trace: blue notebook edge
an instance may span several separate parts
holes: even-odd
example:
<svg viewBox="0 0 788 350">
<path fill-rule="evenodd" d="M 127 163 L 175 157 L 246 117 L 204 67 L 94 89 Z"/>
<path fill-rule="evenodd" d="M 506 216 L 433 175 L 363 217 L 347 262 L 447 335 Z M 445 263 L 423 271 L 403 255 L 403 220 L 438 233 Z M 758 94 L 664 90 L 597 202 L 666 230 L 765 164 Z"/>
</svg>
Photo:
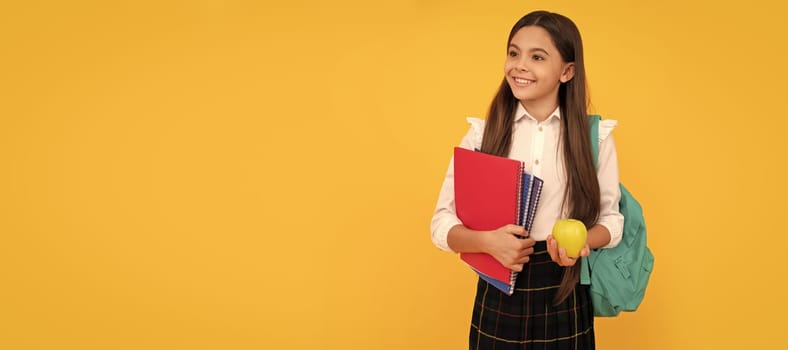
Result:
<svg viewBox="0 0 788 350">
<path fill-rule="evenodd" d="M 488 283 L 507 295 L 511 296 L 514 291 L 514 284 L 512 283 L 511 285 L 488 276 L 469 265 L 469 266 L 477 275 Z"/>
</svg>

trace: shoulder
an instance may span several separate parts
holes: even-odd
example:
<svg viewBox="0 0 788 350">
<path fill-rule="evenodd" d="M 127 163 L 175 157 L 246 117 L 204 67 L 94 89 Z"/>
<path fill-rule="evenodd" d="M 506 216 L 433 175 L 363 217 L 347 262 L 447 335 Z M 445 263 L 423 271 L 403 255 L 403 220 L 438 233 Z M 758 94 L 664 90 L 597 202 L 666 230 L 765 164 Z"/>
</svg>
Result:
<svg viewBox="0 0 788 350">
<path fill-rule="evenodd" d="M 617 125 L 617 120 L 609 119 L 604 119 L 599 122 L 599 127 L 598 131 L 599 143 L 601 143 L 609 137 Z"/>
<path fill-rule="evenodd" d="M 470 129 L 468 133 L 468 136 L 473 145 L 474 148 L 480 148 L 482 143 L 483 136 L 485 124 L 485 120 L 479 118 L 471 117 L 467 117 L 466 120 L 470 125 Z"/>
</svg>

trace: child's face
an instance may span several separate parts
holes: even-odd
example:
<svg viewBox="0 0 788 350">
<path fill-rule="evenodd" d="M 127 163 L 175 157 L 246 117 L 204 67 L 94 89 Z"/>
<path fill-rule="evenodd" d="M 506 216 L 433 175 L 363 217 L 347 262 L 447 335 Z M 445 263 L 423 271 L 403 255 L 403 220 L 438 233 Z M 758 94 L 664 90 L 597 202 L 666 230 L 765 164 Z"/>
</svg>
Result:
<svg viewBox="0 0 788 350">
<path fill-rule="evenodd" d="M 524 104 L 552 105 L 557 102 L 557 96 L 560 83 L 569 81 L 574 73 L 574 63 L 565 63 L 547 31 L 537 26 L 527 26 L 520 29 L 511 40 L 504 68 L 506 79 L 515 97 Z"/>
</svg>

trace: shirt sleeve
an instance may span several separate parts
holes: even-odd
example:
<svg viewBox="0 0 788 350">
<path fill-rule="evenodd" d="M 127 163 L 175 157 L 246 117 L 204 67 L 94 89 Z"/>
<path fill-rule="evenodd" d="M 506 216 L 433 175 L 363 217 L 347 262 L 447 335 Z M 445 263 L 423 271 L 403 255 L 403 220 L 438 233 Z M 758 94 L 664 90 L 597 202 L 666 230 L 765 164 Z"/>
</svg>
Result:
<svg viewBox="0 0 788 350">
<path fill-rule="evenodd" d="M 601 248 L 612 248 L 617 246 L 621 240 L 623 231 L 624 216 L 619 212 L 619 203 L 621 196 L 619 185 L 619 175 L 617 155 L 613 138 L 610 132 L 615 125 L 615 120 L 612 125 L 600 125 L 600 143 L 597 174 L 600 188 L 600 215 L 597 223 L 607 228 L 610 233 L 610 240 L 609 244 Z"/>
<path fill-rule="evenodd" d="M 456 214 L 454 198 L 453 157 L 452 157 L 442 184 L 439 196 L 431 222 L 431 237 L 434 244 L 443 251 L 454 252 L 449 246 L 447 240 L 449 230 L 454 226 L 462 223 L 459 219 Z M 469 119 L 471 127 L 460 143 L 459 147 L 471 150 L 479 146 L 476 144 L 479 137 L 479 123 Z"/>
</svg>

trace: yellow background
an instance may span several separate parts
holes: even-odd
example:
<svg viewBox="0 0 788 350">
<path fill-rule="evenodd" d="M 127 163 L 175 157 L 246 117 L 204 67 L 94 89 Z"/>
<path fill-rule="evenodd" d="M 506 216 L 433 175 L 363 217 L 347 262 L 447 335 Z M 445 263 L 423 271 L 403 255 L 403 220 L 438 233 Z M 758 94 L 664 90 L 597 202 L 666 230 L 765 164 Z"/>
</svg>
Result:
<svg viewBox="0 0 788 350">
<path fill-rule="evenodd" d="M 465 349 L 475 277 L 455 256 L 438 251 L 429 240 L 429 221 L 451 151 L 467 130 L 466 116 L 483 116 L 501 77 L 507 33 L 518 17 L 533 9 L 549 9 L 571 17 L 583 32 L 594 111 L 620 121 L 615 133 L 622 179 L 644 205 L 656 266 L 645 302 L 638 312 L 596 322 L 600 349 L 695 349 L 774 348 L 783 343 L 786 312 L 785 271 L 786 125 L 786 10 L 776 1 L 321 1 L 201 1 L 149 2 L 27 1 L 0 6 L 0 349 Z"/>
</svg>

